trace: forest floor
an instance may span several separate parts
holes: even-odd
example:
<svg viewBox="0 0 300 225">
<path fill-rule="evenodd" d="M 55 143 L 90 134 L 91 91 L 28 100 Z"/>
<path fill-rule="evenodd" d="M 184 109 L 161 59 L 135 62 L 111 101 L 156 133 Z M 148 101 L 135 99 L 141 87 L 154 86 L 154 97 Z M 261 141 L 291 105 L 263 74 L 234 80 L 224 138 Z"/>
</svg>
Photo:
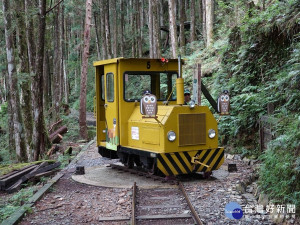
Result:
<svg viewBox="0 0 300 225">
<path fill-rule="evenodd" d="M 103 158 L 98 154 L 95 142 L 84 152 L 78 155 L 78 159 L 63 170 L 64 176 L 57 183 L 51 191 L 44 195 L 42 199 L 35 204 L 32 213 L 27 214 L 20 223 L 21 225 L 38 224 L 128 224 L 128 221 L 110 222 L 100 222 L 99 217 L 126 216 L 130 218 L 132 190 L 131 188 L 113 188 L 92 186 L 76 182 L 72 178 L 76 165 L 82 165 L 88 168 L 111 163 L 116 161 Z M 255 210 L 258 203 L 253 193 L 256 189 L 256 184 L 253 178 L 253 169 L 257 165 L 250 165 L 249 161 L 243 160 L 238 156 L 230 156 L 229 154 L 219 172 L 216 171 L 211 178 L 190 182 L 183 182 L 191 200 L 204 224 L 273 224 L 269 214 L 265 212 L 261 213 L 256 212 Z M 239 203 L 244 211 L 244 216 L 239 220 L 232 220 L 226 217 L 224 212 L 225 206 L 228 202 L 235 202 Z M 226 171 L 228 163 L 236 163 L 238 171 L 233 173 Z M 300 219 L 290 218 L 287 224 L 297 224 Z M 240 192 L 241 187 L 245 189 L 244 192 Z M 244 187 L 240 184 L 249 184 Z M 173 224 L 172 220 L 171 222 L 165 224 Z M 219 176 L 220 171 L 223 175 Z M 126 178 L 126 174 L 124 174 L 124 179 Z"/>
</svg>

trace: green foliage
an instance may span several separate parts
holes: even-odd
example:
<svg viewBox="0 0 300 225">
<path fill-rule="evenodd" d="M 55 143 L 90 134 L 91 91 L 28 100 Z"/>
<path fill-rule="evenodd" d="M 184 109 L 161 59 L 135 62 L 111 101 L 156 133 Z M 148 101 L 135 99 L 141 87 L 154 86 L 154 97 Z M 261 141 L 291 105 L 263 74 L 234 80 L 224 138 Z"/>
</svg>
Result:
<svg viewBox="0 0 300 225">
<path fill-rule="evenodd" d="M 7 204 L 1 203 L 0 206 L 0 222 L 1 222 L 6 219 L 22 206 L 25 202 L 27 202 L 29 198 L 33 196 L 35 189 L 33 188 L 24 188 L 19 191 L 19 192 L 15 194 L 10 198 L 8 199 Z"/>
<path fill-rule="evenodd" d="M 296 204 L 296 208 L 300 208 L 300 145 L 299 147 L 300 139 L 300 115 L 292 117 L 290 117 L 289 121 L 282 121 L 277 130 L 279 136 L 269 144 L 268 148 L 261 157 L 263 163 L 260 172 L 259 183 L 263 191 L 267 193 L 274 201 L 281 203 L 288 203 Z"/>
<path fill-rule="evenodd" d="M 229 90 L 231 98 L 231 114 L 227 117 L 222 117 L 219 123 L 219 137 L 222 145 L 227 144 L 227 149 L 244 156 L 259 156 L 262 161 L 259 181 L 262 191 L 266 192 L 274 202 L 297 204 L 298 209 L 300 205 L 300 119 L 299 109 L 300 105 L 300 37 L 299 33 L 300 9 L 298 1 L 294 0 L 284 1 L 274 1 L 264 11 L 255 7 L 250 7 L 249 3 L 240 1 L 227 1 L 217 0 L 215 44 L 205 50 L 202 45 L 188 57 L 184 76 L 190 88 L 191 84 L 194 64 L 201 63 L 203 80 L 215 100 L 222 90 Z M 267 103 L 274 103 L 275 107 L 274 117 L 281 122 L 272 127 L 272 131 L 275 138 L 263 153 L 258 150 L 258 122 L 260 117 L 267 114 Z M 202 98 L 202 105 L 208 105 L 207 99 Z"/>
<path fill-rule="evenodd" d="M 9 162 L 10 158 L 9 157 L 8 140 L 8 131 L 7 133 L 8 127 L 8 116 L 7 107 L 7 103 L 4 103 L 0 105 L 0 164 L 3 160 L 3 162 Z"/>
</svg>

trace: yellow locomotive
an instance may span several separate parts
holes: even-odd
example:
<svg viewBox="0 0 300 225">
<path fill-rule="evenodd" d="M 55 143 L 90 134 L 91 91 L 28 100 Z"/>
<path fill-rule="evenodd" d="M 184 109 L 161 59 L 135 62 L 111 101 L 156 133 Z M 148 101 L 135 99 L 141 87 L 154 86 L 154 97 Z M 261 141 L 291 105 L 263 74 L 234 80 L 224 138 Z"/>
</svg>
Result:
<svg viewBox="0 0 300 225">
<path fill-rule="evenodd" d="M 156 174 L 172 175 L 187 174 L 195 172 L 209 172 L 217 169 L 224 163 L 224 148 L 218 146 L 218 136 L 217 121 L 207 106 L 189 105 L 184 105 L 184 82 L 180 75 L 182 60 L 173 59 L 169 60 L 153 59 L 114 58 L 93 63 L 96 70 L 96 97 L 97 145 L 100 153 L 103 157 L 114 158 L 120 158 L 121 162 L 129 167 L 136 166 Z"/>
</svg>

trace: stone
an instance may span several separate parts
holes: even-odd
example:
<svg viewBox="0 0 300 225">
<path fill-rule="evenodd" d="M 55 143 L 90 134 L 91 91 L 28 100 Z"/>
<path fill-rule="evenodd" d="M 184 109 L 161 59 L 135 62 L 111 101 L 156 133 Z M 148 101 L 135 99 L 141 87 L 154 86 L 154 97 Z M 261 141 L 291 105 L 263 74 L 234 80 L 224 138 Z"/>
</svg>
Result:
<svg viewBox="0 0 300 225">
<path fill-rule="evenodd" d="M 242 183 L 237 184 L 236 189 L 240 194 L 242 194 L 246 192 L 246 184 L 245 186 L 244 182 L 240 182 Z"/>
<path fill-rule="evenodd" d="M 234 158 L 236 160 L 241 160 L 241 156 L 239 155 L 235 155 Z"/>
<path fill-rule="evenodd" d="M 268 196 L 266 194 L 262 193 L 259 195 L 258 203 L 259 205 L 263 205 L 265 208 L 267 204 L 268 205 L 269 200 L 268 202 Z"/>
<path fill-rule="evenodd" d="M 251 160 L 246 157 L 244 157 L 243 160 L 245 163 L 249 164 L 250 161 Z"/>
<path fill-rule="evenodd" d="M 227 155 L 227 159 L 228 159 L 232 160 L 234 157 L 234 155 L 228 154 Z"/>
</svg>

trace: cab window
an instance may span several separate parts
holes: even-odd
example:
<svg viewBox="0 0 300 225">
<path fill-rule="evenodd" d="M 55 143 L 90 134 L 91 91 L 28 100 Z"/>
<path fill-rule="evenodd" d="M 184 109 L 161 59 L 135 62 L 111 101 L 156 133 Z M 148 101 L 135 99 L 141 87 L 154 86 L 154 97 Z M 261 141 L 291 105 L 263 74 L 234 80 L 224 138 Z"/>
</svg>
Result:
<svg viewBox="0 0 300 225">
<path fill-rule="evenodd" d="M 107 101 L 109 102 L 113 102 L 114 100 L 114 74 L 112 73 L 107 73 L 106 76 L 106 91 Z"/>
<path fill-rule="evenodd" d="M 173 101 L 176 100 L 176 92 L 175 87 L 177 76 L 178 76 L 176 72 L 125 72 L 123 80 L 124 80 L 124 97 L 125 101 L 139 101 L 147 89 L 153 94 L 156 95 L 159 101 L 163 101 L 167 100 L 170 95 L 169 101 Z"/>
<path fill-rule="evenodd" d="M 104 102 L 105 98 L 105 88 L 104 75 L 101 75 L 101 98 Z"/>
</svg>

